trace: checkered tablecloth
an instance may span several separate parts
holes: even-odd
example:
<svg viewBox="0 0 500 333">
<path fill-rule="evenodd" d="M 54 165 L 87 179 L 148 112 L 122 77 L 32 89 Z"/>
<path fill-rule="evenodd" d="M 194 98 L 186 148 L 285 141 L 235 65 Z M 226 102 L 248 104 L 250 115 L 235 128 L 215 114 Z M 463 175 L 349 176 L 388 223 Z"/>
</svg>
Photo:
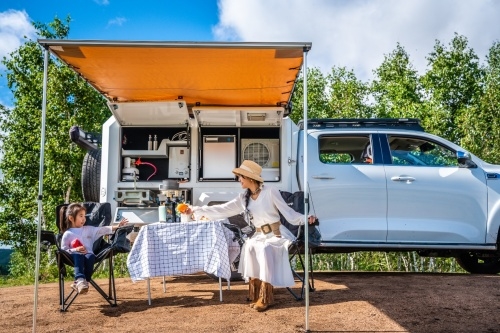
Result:
<svg viewBox="0 0 500 333">
<path fill-rule="evenodd" d="M 168 276 L 190 274 L 202 271 L 230 280 L 231 272 L 229 257 L 229 248 L 234 246 L 232 242 L 232 232 L 223 226 L 223 220 L 217 221 L 177 223 L 156 223 L 142 226 L 127 259 L 128 270 L 133 281 L 141 280 L 157 276 Z"/>
</svg>

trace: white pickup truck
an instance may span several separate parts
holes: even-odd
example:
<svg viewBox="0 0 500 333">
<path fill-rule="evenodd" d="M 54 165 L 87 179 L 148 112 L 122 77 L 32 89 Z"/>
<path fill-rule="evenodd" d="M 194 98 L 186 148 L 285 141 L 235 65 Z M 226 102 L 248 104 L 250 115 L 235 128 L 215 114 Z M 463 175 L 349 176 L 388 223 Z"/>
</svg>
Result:
<svg viewBox="0 0 500 333">
<path fill-rule="evenodd" d="M 500 273 L 499 231 L 500 223 L 500 167 L 489 164 L 447 140 L 426 133 L 415 119 L 315 119 L 297 125 L 288 116 L 291 110 L 290 99 L 307 53 L 311 47 L 311 43 L 191 43 L 41 40 L 41 44 L 83 77 L 107 99 L 109 108 L 113 114 L 103 126 L 101 149 L 90 150 L 85 159 L 83 182 L 86 199 L 92 201 L 111 202 L 119 212 L 135 212 L 139 224 L 158 221 L 157 205 L 179 201 L 188 201 L 197 205 L 225 202 L 242 191 L 231 170 L 247 158 L 261 164 L 266 184 L 287 192 L 308 191 L 311 211 L 321 220 L 322 243 L 315 252 L 390 251 L 417 251 L 421 256 L 455 257 L 463 268 L 472 273 Z M 304 160 L 303 130 L 307 130 L 308 160 Z M 303 177 L 304 162 L 308 167 L 307 189 Z M 171 208 L 166 219 L 177 219 Z"/>
</svg>

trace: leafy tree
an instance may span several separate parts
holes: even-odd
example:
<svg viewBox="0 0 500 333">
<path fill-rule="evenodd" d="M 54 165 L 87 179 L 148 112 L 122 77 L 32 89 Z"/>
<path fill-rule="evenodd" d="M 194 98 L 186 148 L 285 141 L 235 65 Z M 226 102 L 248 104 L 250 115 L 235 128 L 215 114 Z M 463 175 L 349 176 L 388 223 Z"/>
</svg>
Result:
<svg viewBox="0 0 500 333">
<path fill-rule="evenodd" d="M 368 85 L 357 79 L 353 71 L 348 71 L 345 67 L 333 68 L 327 77 L 329 92 L 329 99 L 328 106 L 331 111 L 328 117 L 333 118 L 370 118 L 373 116 L 372 109 L 368 104 L 369 89 Z"/>
<path fill-rule="evenodd" d="M 379 118 L 422 118 L 422 88 L 420 84 L 418 74 L 411 64 L 409 56 L 401 45 L 398 43 L 396 49 L 390 54 L 385 56 L 382 64 L 374 71 L 375 77 L 371 86 L 371 91 L 375 101 L 374 106 L 375 115 Z"/>
<path fill-rule="evenodd" d="M 427 59 L 430 69 L 422 78 L 422 83 L 426 93 L 427 105 L 433 113 L 440 116 L 434 124 L 435 133 L 459 144 L 467 129 L 461 126 L 460 121 L 468 109 L 476 104 L 481 95 L 481 85 L 484 75 L 484 71 L 480 66 L 478 57 L 468 45 L 466 37 L 455 34 L 448 49 L 438 41 Z"/>
<path fill-rule="evenodd" d="M 463 127 L 463 133 L 462 144 L 477 155 L 491 163 L 500 164 L 500 143 L 498 139 L 500 136 L 500 42 L 496 42 L 490 49 L 487 58 L 487 65 L 485 69 L 484 90 L 476 104 L 466 110 L 461 120 Z"/>
<path fill-rule="evenodd" d="M 7 83 L 15 98 L 14 108 L 10 109 L 1 106 L 0 128 L 2 133 L 2 148 L 3 158 L 0 163 L 4 178 L 0 183 L 0 204 L 4 209 L 0 214 L 0 241 L 13 247 L 14 251 L 27 261 L 32 261 L 35 248 L 37 217 L 37 200 L 39 176 L 40 140 L 44 52 L 36 41 L 28 40 L 2 61 L 6 68 Z M 82 200 L 81 189 L 81 166 L 85 152 L 70 142 L 68 133 L 71 125 L 78 124 L 90 131 L 100 131 L 101 125 L 110 114 L 105 105 L 103 98 L 82 79 L 67 67 L 52 57 L 49 62 L 46 122 L 45 165 L 43 192 L 43 206 L 42 227 L 55 230 L 55 206 L 63 202 Z M 68 36 L 70 17 L 63 21 L 57 18 L 49 24 L 33 23 L 40 37 L 62 39 Z M 31 266 L 27 265 L 26 269 L 31 270 Z"/>
<path fill-rule="evenodd" d="M 325 118 L 328 112 L 328 97 L 326 93 L 326 79 L 321 71 L 317 68 L 310 68 L 307 72 L 307 84 L 308 114 L 308 118 Z M 296 123 L 303 118 L 303 97 L 304 93 L 303 76 L 302 73 L 296 85 L 294 92 L 292 96 L 292 102 L 293 108 L 290 117 Z"/>
<path fill-rule="evenodd" d="M 367 104 L 368 94 L 369 91 L 367 85 L 358 80 L 353 71 L 349 71 L 344 68 L 332 68 L 332 71 L 326 76 L 317 68 L 308 69 L 308 118 L 344 118 L 367 117 L 371 117 L 371 110 Z M 300 77 L 297 83 L 297 86 L 292 97 L 292 102 L 294 109 L 291 118 L 296 122 L 303 118 L 303 77 Z"/>
</svg>

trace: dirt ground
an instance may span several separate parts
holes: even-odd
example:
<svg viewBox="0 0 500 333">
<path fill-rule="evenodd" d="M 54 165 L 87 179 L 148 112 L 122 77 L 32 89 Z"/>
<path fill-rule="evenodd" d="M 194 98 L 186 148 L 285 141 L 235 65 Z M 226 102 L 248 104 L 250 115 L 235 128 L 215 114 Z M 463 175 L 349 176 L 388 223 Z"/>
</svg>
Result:
<svg viewBox="0 0 500 333">
<path fill-rule="evenodd" d="M 286 289 L 276 289 L 275 304 L 265 312 L 258 313 L 249 307 L 246 299 L 248 286 L 241 281 L 233 282 L 229 291 L 224 283 L 223 302 L 219 301 L 218 282 L 203 274 L 167 278 L 167 293 L 163 292 L 162 278 L 151 279 L 152 304 L 148 306 L 146 281 L 135 282 L 124 278 L 117 279 L 118 307 L 111 307 L 91 286 L 88 294 L 78 296 L 67 312 L 61 313 L 58 306 L 58 283 L 39 284 L 37 316 L 37 332 L 149 332 L 299 332 L 305 329 L 305 302 L 295 300 Z M 458 332 L 500 332 L 500 276 L 452 274 L 360 273 L 316 273 L 315 278 L 315 291 L 310 293 L 309 328 L 311 332 Z M 0 288 L 0 332 L 32 332 L 34 286 Z M 101 285 L 107 280 L 97 280 Z"/>
</svg>

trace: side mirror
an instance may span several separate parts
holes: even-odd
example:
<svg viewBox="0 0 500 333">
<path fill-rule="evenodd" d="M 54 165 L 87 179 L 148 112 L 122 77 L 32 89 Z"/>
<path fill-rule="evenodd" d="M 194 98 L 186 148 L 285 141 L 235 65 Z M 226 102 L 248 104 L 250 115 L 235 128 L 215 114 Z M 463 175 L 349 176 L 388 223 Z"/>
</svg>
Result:
<svg viewBox="0 0 500 333">
<path fill-rule="evenodd" d="M 459 167 L 464 168 L 476 168 L 477 166 L 472 160 L 469 152 L 459 151 L 457 151 L 456 154 L 459 165 Z"/>
</svg>

